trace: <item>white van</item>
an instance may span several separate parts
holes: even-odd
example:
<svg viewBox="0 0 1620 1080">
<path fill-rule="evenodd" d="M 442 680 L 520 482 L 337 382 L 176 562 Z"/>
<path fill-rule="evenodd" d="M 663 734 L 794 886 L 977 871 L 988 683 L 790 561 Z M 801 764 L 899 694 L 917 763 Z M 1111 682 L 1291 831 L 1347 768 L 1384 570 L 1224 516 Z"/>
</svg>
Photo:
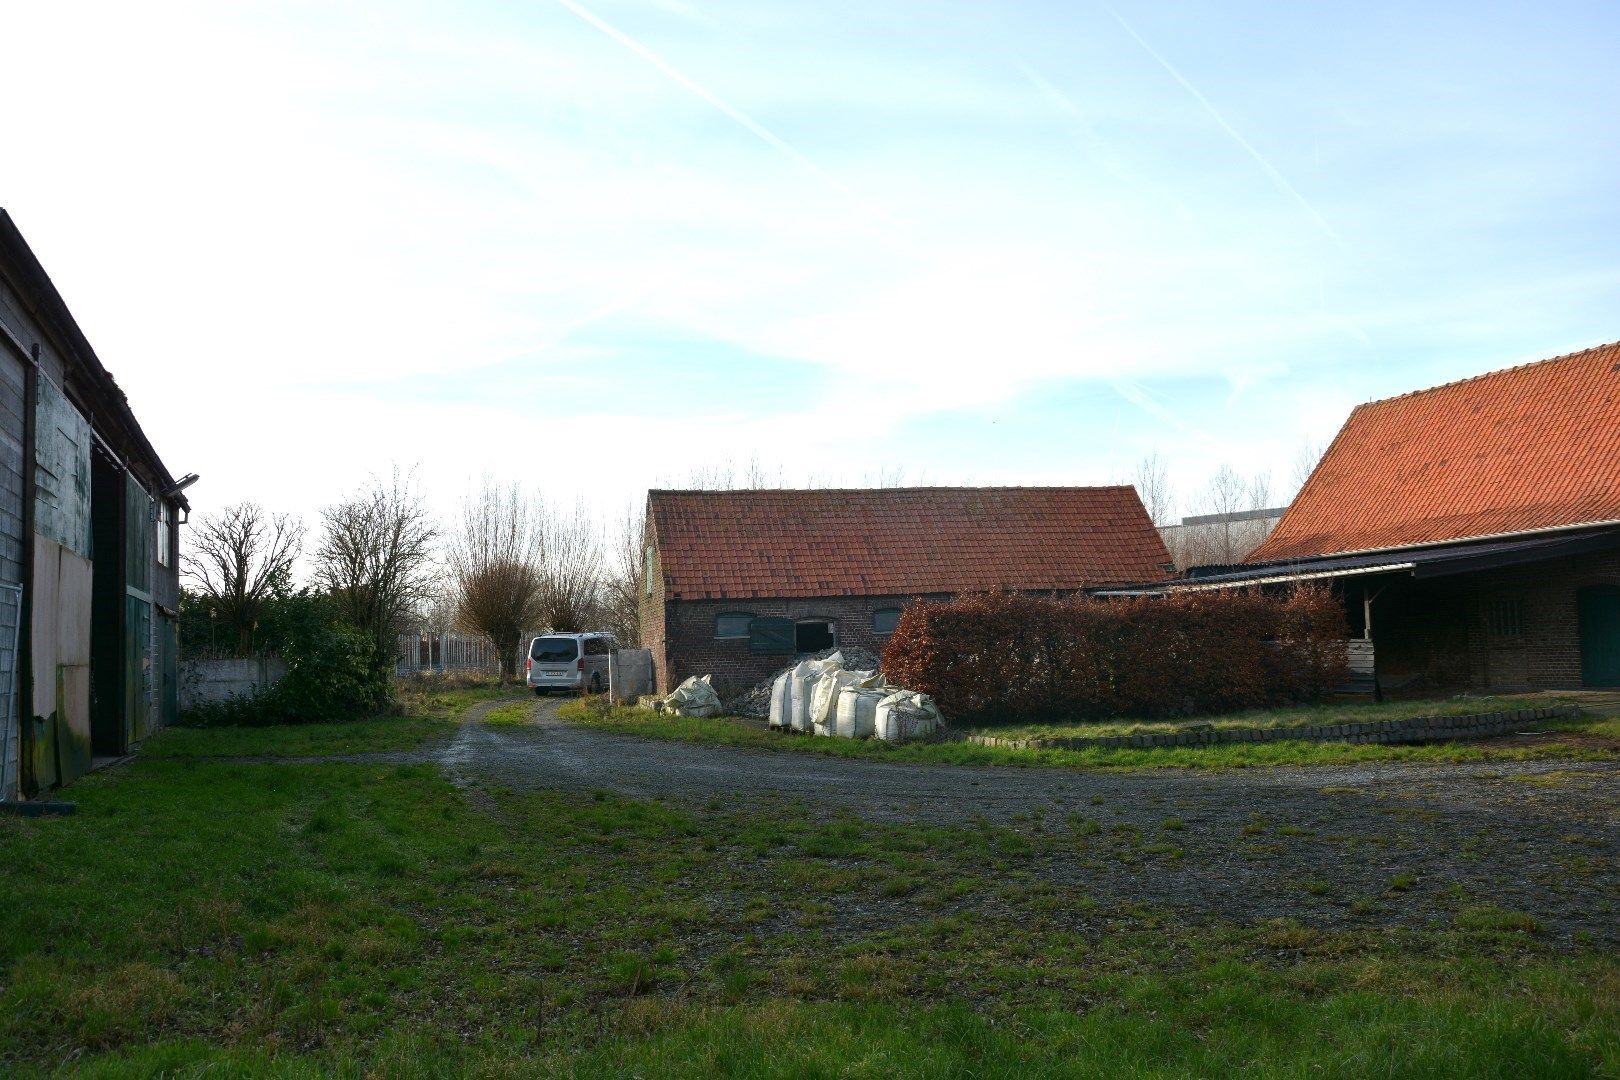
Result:
<svg viewBox="0 0 1620 1080">
<path fill-rule="evenodd" d="M 601 693 L 607 689 L 609 674 L 609 656 L 617 644 L 612 634 L 593 632 L 573 634 L 553 634 L 535 637 L 530 642 L 525 664 L 527 685 L 538 695 L 554 690 L 582 693 Z"/>
</svg>

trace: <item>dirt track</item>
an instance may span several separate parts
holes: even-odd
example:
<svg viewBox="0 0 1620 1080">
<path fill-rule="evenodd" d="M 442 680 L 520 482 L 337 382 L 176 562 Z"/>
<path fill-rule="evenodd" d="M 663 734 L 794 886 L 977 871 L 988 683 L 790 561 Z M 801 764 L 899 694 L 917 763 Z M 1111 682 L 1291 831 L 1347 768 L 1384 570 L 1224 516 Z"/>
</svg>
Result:
<svg viewBox="0 0 1620 1080">
<path fill-rule="evenodd" d="M 1119 772 L 898 764 L 647 740 L 559 722 L 553 699 L 534 703 L 534 727 L 495 727 L 473 721 L 463 725 L 451 745 L 430 754 L 464 785 L 611 791 L 638 798 L 656 798 L 701 809 L 717 797 L 780 807 L 796 803 L 809 813 L 965 824 L 977 818 L 1023 828 L 1068 829 L 1070 814 L 1095 819 L 1109 836 L 1135 825 L 1145 842 L 1172 842 L 1183 854 L 1164 859 L 1045 858 L 1033 870 L 1053 882 L 1200 917 L 1212 914 L 1241 919 L 1290 917 L 1317 924 L 1415 924 L 1451 919 L 1460 905 L 1486 903 L 1534 915 L 1556 933 L 1584 932 L 1620 944 L 1615 906 L 1620 900 L 1620 763 L 1546 762 L 1481 765 L 1369 765 L 1200 772 L 1168 769 Z M 1405 893 L 1392 893 L 1391 881 L 1406 873 L 1418 879 Z M 1167 818 L 1180 819 L 1181 830 L 1164 830 Z"/>
</svg>

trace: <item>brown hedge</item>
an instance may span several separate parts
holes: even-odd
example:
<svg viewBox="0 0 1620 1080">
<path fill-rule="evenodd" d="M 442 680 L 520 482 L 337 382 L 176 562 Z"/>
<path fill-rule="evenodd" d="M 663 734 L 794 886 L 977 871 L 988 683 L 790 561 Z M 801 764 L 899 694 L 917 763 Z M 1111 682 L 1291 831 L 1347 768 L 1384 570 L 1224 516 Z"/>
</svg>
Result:
<svg viewBox="0 0 1620 1080">
<path fill-rule="evenodd" d="M 949 603 L 919 601 L 907 608 L 883 652 L 883 671 L 894 683 L 932 695 L 948 718 L 1028 720 L 1128 716 L 1156 717 L 1215 713 L 1315 700 L 1346 678 L 1345 619 L 1340 602 L 1325 589 L 1299 589 L 1283 595 L 1233 590 L 1176 593 L 1162 598 L 1053 599 L 1003 592 L 965 596 Z"/>
</svg>

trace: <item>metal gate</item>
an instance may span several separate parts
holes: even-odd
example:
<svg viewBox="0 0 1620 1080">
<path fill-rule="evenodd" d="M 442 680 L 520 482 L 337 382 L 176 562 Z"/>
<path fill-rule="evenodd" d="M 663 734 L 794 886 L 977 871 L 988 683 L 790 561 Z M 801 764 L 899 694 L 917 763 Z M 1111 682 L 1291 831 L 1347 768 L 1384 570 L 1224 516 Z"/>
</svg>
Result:
<svg viewBox="0 0 1620 1080">
<path fill-rule="evenodd" d="M 18 797 L 20 739 L 19 734 L 19 712 L 17 698 L 18 664 L 18 646 L 20 631 L 22 588 L 20 584 L 0 583 L 0 800 L 11 801 Z"/>
</svg>

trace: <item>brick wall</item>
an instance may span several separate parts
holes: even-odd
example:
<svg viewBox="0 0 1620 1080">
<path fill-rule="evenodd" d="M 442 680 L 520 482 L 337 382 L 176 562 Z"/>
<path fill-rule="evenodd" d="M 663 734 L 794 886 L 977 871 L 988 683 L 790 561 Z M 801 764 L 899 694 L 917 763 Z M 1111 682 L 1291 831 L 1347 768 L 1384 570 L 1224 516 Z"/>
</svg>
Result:
<svg viewBox="0 0 1620 1080">
<path fill-rule="evenodd" d="M 1577 593 L 1582 587 L 1595 584 L 1620 584 L 1620 552 L 1601 552 L 1487 572 L 1469 577 L 1470 678 L 1475 687 L 1501 689 L 1572 689 L 1581 687 L 1581 654 L 1578 627 Z M 1488 632 L 1486 612 L 1493 601 L 1516 601 L 1521 631 L 1517 638 L 1494 637 Z"/>
<path fill-rule="evenodd" d="M 1373 621 L 1380 681 L 1386 690 L 1417 692 L 1453 690 L 1533 690 L 1578 689 L 1581 685 L 1581 660 L 1577 608 L 1577 590 L 1591 584 L 1620 584 L 1620 552 L 1600 552 L 1430 581 L 1394 581 L 1375 602 Z M 1508 602 L 1516 609 L 1520 633 L 1507 636 L 1491 633 L 1488 616 L 1493 603 Z"/>
<path fill-rule="evenodd" d="M 880 654 L 887 637 L 873 633 L 872 616 L 879 609 L 905 607 L 915 597 L 887 596 L 843 596 L 823 598 L 724 600 L 680 600 L 658 604 L 659 645 L 648 645 L 653 649 L 659 692 L 664 694 L 690 675 L 711 675 L 723 698 L 739 693 L 793 661 L 793 656 L 785 654 L 757 654 L 751 651 L 748 639 L 716 639 L 716 617 L 723 613 L 744 613 L 759 617 L 783 617 L 796 620 L 825 619 L 832 623 L 838 646 L 858 646 Z"/>
</svg>

